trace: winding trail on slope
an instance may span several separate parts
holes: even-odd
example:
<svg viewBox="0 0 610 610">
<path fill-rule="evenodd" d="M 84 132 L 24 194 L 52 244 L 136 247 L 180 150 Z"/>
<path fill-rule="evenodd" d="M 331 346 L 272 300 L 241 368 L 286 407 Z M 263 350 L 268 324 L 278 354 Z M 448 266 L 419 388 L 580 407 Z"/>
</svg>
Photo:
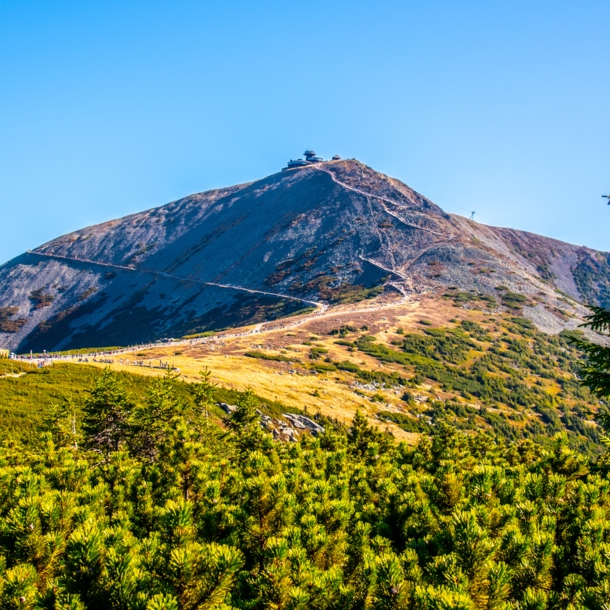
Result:
<svg viewBox="0 0 610 610">
<path fill-rule="evenodd" d="M 406 227 L 413 228 L 429 233 L 442 238 L 433 243 L 428 249 L 407 263 L 409 268 L 426 252 L 436 247 L 440 244 L 446 244 L 452 242 L 455 238 L 454 234 L 446 235 L 424 227 L 407 222 L 398 215 L 387 208 L 385 204 L 390 204 L 402 208 L 402 204 L 384 197 L 363 191 L 360 189 L 350 186 L 336 178 L 332 172 L 316 165 L 311 165 L 313 169 L 324 173 L 330 176 L 331 180 L 341 187 L 366 197 L 376 198 L 380 201 L 385 212 L 396 219 Z M 400 277 L 407 282 L 411 280 L 402 273 L 394 269 L 390 269 L 360 255 L 358 257 L 384 270 L 392 273 Z M 390 250 L 389 254 L 393 254 Z"/>
<path fill-rule="evenodd" d="M 389 282 L 403 296 L 397 301 L 373 305 L 365 307 L 356 307 L 345 309 L 337 309 L 329 311 L 329 304 L 322 304 L 318 311 L 304 315 L 298 319 L 287 323 L 281 323 L 281 319 L 257 324 L 249 330 L 243 330 L 239 332 L 224 332 L 207 337 L 177 340 L 169 342 L 154 342 L 125 347 L 110 351 L 101 349 L 94 356 L 105 356 L 117 357 L 124 354 L 161 347 L 173 347 L 212 343 L 226 339 L 238 338 L 270 332 L 285 331 L 313 321 L 330 317 L 392 309 L 404 304 L 412 298 L 399 286 Z M 63 360 L 79 364 L 79 358 L 95 357 L 91 355 L 82 355 L 64 356 Z M 32 358 L 31 362 L 46 362 L 52 359 L 50 353 L 43 357 Z M 22 361 L 31 361 L 27 355 L 21 355 L 16 358 Z M 268 329 L 266 325 L 273 325 Z"/>
<path fill-rule="evenodd" d="M 324 168 L 313 165 L 311 167 L 315 170 L 323 172 L 331 177 L 334 182 L 341 187 L 366 197 L 371 197 L 379 200 L 383 203 L 393 205 L 398 207 L 402 207 L 402 204 L 387 198 L 360 190 L 360 189 L 350 186 L 336 178 L 333 173 Z M 438 232 L 424 227 L 407 222 L 395 213 L 391 211 L 384 205 L 383 207 L 385 212 L 395 218 L 404 225 L 408 227 L 418 229 L 450 240 L 454 238 L 451 234 L 448 239 L 447 236 Z"/>
<path fill-rule="evenodd" d="M 184 282 L 192 282 L 204 285 L 246 292 L 253 294 L 260 294 L 304 303 L 315 306 L 320 309 L 324 307 L 323 303 L 280 293 L 275 293 L 253 289 L 227 284 L 222 284 L 213 282 L 209 282 L 193 278 L 180 277 L 166 272 L 143 268 L 138 268 L 125 266 L 62 255 L 44 253 L 35 251 L 28 250 L 27 254 L 43 257 L 101 266 L 111 268 L 133 272 L 147 273 L 157 275 Z"/>
<path fill-rule="evenodd" d="M 406 281 L 408 278 L 402 273 L 384 266 L 378 263 L 359 254 L 358 257 L 362 260 L 372 265 L 377 267 L 382 270 L 395 275 Z"/>
</svg>

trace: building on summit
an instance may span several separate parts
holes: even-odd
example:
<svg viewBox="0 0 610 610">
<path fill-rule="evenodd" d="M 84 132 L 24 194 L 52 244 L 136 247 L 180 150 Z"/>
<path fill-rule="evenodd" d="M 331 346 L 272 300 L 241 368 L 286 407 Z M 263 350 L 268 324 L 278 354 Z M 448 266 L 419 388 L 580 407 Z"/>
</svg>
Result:
<svg viewBox="0 0 610 610">
<path fill-rule="evenodd" d="M 316 155 L 315 151 L 311 150 L 306 150 L 304 153 L 305 159 L 290 160 L 287 165 L 283 170 L 293 169 L 306 166 L 317 163 L 321 162 L 324 160 Z"/>
<path fill-rule="evenodd" d="M 306 150 L 304 153 L 305 157 L 305 160 L 310 163 L 314 163 L 319 162 L 324 160 L 322 158 L 317 156 L 314 150 Z"/>
<path fill-rule="evenodd" d="M 290 160 L 287 164 L 287 166 L 283 168 L 283 171 L 286 170 L 299 168 L 322 162 L 325 160 L 316 155 L 315 151 L 311 150 L 306 150 L 304 153 L 305 159 Z M 341 159 L 340 155 L 335 155 L 332 157 L 332 161 L 336 161 Z"/>
</svg>

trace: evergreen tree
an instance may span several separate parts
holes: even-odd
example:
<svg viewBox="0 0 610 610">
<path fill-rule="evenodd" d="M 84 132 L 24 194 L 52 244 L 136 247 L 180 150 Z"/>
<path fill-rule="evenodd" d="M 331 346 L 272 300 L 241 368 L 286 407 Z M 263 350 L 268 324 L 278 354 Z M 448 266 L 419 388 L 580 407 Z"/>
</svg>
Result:
<svg viewBox="0 0 610 610">
<path fill-rule="evenodd" d="M 599 343 L 595 343 L 581 339 L 571 340 L 581 347 L 587 356 L 587 364 L 582 373 L 583 382 L 596 394 L 600 397 L 605 398 L 610 397 L 610 346 Z M 587 322 L 583 326 L 599 333 L 610 334 L 610 310 L 594 306 L 591 308 L 594 313 L 586 318 Z"/>
<path fill-rule="evenodd" d="M 269 439 L 261 430 L 259 413 L 257 408 L 259 405 L 257 398 L 251 388 L 247 388 L 244 392 L 241 393 L 237 401 L 237 409 L 228 421 L 228 428 L 234 433 L 236 444 L 240 451 L 247 453 L 259 449 L 268 444 Z"/>
<path fill-rule="evenodd" d="M 385 435 L 369 424 L 366 418 L 358 410 L 353 419 L 347 434 L 348 446 L 350 451 L 362 457 L 366 455 L 374 458 L 379 453 L 387 450 L 390 443 L 390 439 L 389 435 Z"/>
<path fill-rule="evenodd" d="M 605 402 L 597 414 L 596 419 L 604 433 L 600 438 L 601 443 L 607 450 L 595 466 L 600 470 L 610 474 L 610 410 L 606 402 L 610 397 L 610 345 L 601 343 L 595 343 L 581 339 L 572 339 L 585 353 L 587 360 L 586 365 L 581 372 L 583 384 L 589 387 L 592 391 Z M 583 326 L 588 327 L 599 333 L 604 333 L 606 337 L 610 336 L 610 310 L 599 307 L 592 307 L 593 314 L 586 318 L 587 322 Z"/>
<path fill-rule="evenodd" d="M 175 383 L 179 376 L 168 367 L 164 375 L 155 379 L 149 387 L 145 403 L 134 408 L 129 422 L 133 432 L 130 441 L 130 449 L 134 455 L 152 462 L 157 460 L 165 442 L 169 439 L 181 419 L 185 415 L 186 408 L 176 396 Z"/>
<path fill-rule="evenodd" d="M 83 430 L 86 448 L 107 456 L 111 452 L 118 451 L 128 438 L 129 432 L 129 416 L 134 405 L 128 397 L 124 387 L 115 373 L 109 369 L 105 369 L 87 398 L 84 405 Z"/>
</svg>

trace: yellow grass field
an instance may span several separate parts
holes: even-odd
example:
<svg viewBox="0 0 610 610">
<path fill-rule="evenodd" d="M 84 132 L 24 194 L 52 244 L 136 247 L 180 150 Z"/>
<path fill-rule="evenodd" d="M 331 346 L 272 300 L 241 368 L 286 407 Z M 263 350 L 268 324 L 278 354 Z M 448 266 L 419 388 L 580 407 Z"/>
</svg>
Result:
<svg viewBox="0 0 610 610">
<path fill-rule="evenodd" d="M 367 370 L 405 373 L 401 365 L 381 364 L 374 358 L 336 344 L 337 336 L 330 335 L 330 331 L 345 325 L 364 328 L 380 342 L 388 343 L 398 329 L 413 330 L 421 327 L 420 320 L 424 319 L 433 326 L 440 326 L 457 317 L 475 319 L 489 316 L 486 312 L 462 311 L 456 317 L 456 307 L 437 298 L 423 296 L 397 304 L 381 301 L 333 308 L 318 316 L 313 315 L 267 323 L 260 331 L 253 326 L 221 333 L 203 343 L 181 343 L 134 352 L 113 358 L 113 365 L 98 363 L 97 366 L 136 372 L 146 375 L 159 375 L 163 371 L 159 367 L 168 364 L 179 369 L 183 379 L 194 382 L 203 368 L 210 368 L 215 382 L 238 391 L 250 387 L 260 396 L 315 413 L 319 412 L 343 422 L 350 422 L 358 409 L 373 423 L 392 432 L 396 438 L 413 443 L 419 438 L 418 434 L 404 431 L 394 424 L 376 421 L 375 414 L 381 409 L 402 411 L 400 390 L 381 391 L 385 403 L 381 406 L 370 400 L 371 391 L 359 390 L 352 374 L 342 371 L 315 374 L 298 364 L 308 361 L 309 350 L 315 346 L 329 351 L 326 355 L 335 361 L 350 361 Z M 290 363 L 246 357 L 245 352 L 256 350 L 294 360 Z M 439 392 L 430 386 L 422 386 L 421 393 L 436 396 Z"/>
</svg>

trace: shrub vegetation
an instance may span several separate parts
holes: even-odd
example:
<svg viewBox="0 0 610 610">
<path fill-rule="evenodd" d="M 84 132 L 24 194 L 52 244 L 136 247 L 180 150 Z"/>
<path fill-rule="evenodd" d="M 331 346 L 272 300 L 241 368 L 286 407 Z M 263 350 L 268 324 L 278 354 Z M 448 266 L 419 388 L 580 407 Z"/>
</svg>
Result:
<svg viewBox="0 0 610 610">
<path fill-rule="evenodd" d="M 82 402 L 83 418 L 68 406 L 48 411 L 41 445 L 32 448 L 10 441 L 0 449 L 1 502 L 0 507 L 0 604 L 1 608 L 142 609 L 247 608 L 403 610 L 605 608 L 610 590 L 610 461 L 605 454 L 592 462 L 568 447 L 565 436 L 557 435 L 547 449 L 528 440 L 506 443 L 482 434 L 464 434 L 442 422 L 415 447 L 395 443 L 357 414 L 348 430 L 327 425 L 325 433 L 316 438 L 304 435 L 298 443 L 277 442 L 259 426 L 258 399 L 248 390 L 237 397 L 238 411 L 219 428 L 209 418 L 215 389 L 207 374 L 191 388 L 192 401 L 183 401 L 181 384 L 172 376 L 144 380 L 144 394 L 129 393 L 120 375 L 106 371 L 96 379 Z"/>
</svg>

